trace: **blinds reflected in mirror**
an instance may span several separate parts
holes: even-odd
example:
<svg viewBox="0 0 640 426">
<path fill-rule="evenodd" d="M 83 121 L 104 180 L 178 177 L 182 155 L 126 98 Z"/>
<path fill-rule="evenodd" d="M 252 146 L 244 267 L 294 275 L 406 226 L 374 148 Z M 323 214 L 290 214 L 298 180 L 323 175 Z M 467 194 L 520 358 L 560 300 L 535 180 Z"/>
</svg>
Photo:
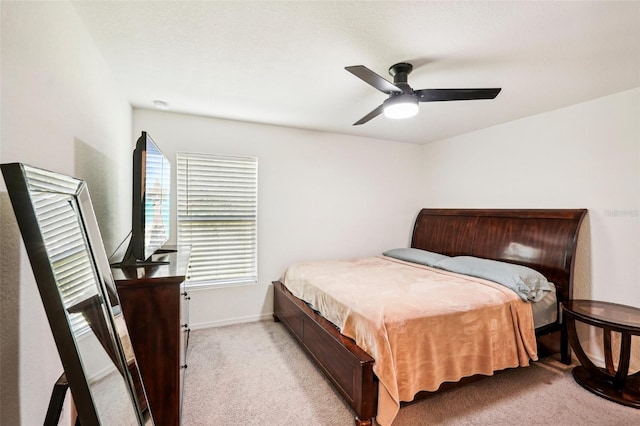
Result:
<svg viewBox="0 0 640 426">
<path fill-rule="evenodd" d="M 51 265 L 65 308 L 69 308 L 98 294 L 98 285 L 94 268 L 90 255 L 86 249 L 87 244 L 81 225 L 78 220 L 79 214 L 75 196 L 84 182 L 65 176 L 25 166 L 25 172 L 28 176 L 30 191 L 38 223 L 41 229 L 47 252 L 51 260 Z M 67 313 L 73 330 L 76 334 L 87 330 L 88 326 L 83 316 L 78 313 Z M 61 197 L 61 193 L 70 195 L 65 199 Z"/>
</svg>

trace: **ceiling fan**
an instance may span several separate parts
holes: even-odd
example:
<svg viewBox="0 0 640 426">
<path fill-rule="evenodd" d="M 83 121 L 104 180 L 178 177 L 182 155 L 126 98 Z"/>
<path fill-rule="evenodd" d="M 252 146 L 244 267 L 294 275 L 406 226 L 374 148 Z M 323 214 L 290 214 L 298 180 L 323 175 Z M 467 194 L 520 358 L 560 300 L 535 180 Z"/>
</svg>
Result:
<svg viewBox="0 0 640 426">
<path fill-rule="evenodd" d="M 447 89 L 431 89 L 413 90 L 408 83 L 408 76 L 414 67 L 409 63 L 397 63 L 389 68 L 389 74 L 393 77 L 394 83 L 390 82 L 364 66 L 360 65 L 344 67 L 347 71 L 389 96 L 382 104 L 357 121 L 352 125 L 360 125 L 365 123 L 384 112 L 388 118 L 408 118 L 418 113 L 418 102 L 454 101 L 459 100 L 494 99 L 502 89 L 500 88 Z"/>
</svg>

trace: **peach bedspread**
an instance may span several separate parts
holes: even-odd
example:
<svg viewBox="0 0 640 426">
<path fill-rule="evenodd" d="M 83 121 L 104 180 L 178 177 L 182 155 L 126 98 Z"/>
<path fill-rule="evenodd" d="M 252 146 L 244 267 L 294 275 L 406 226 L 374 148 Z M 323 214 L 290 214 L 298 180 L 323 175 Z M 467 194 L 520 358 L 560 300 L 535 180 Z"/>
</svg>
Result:
<svg viewBox="0 0 640 426">
<path fill-rule="evenodd" d="M 511 367 L 528 366 L 530 359 L 537 360 L 535 333 L 531 307 L 511 290 L 493 282 L 406 262 L 383 256 L 343 260 L 292 264 L 283 275 L 282 283 L 297 297 L 307 302 L 375 359 L 374 371 L 379 380 L 379 388 L 377 422 L 384 426 L 391 424 L 398 413 L 401 401 L 411 401 L 418 391 L 436 391 L 440 384 L 476 374 L 490 375 L 495 371 Z"/>
</svg>

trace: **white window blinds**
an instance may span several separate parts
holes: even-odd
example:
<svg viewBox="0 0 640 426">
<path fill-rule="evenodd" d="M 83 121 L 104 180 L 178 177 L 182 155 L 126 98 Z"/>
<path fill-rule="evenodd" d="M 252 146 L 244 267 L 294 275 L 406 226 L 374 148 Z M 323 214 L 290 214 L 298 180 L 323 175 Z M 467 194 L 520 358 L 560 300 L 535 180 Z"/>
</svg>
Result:
<svg viewBox="0 0 640 426">
<path fill-rule="evenodd" d="M 183 153 L 177 153 L 177 205 L 178 245 L 191 245 L 191 257 L 190 278 L 186 285 L 195 286 L 257 282 L 257 158 Z"/>
</svg>

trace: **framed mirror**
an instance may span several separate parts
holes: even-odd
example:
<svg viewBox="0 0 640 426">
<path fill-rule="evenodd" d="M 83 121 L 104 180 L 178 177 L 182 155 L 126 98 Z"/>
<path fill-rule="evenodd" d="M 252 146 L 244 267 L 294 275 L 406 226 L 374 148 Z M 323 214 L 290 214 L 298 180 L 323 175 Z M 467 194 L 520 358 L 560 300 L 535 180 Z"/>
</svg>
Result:
<svg viewBox="0 0 640 426">
<path fill-rule="evenodd" d="M 84 426 L 105 424 L 140 425 L 153 423 L 134 353 L 129 340 L 128 332 L 86 184 L 83 180 L 19 163 L 0 165 L 39 291 L 77 411 L 80 424 Z M 110 364 L 105 370 L 111 371 L 107 379 L 91 381 L 86 368 L 97 355 Z M 98 343 L 90 347 L 80 341 L 93 336 Z"/>
</svg>

